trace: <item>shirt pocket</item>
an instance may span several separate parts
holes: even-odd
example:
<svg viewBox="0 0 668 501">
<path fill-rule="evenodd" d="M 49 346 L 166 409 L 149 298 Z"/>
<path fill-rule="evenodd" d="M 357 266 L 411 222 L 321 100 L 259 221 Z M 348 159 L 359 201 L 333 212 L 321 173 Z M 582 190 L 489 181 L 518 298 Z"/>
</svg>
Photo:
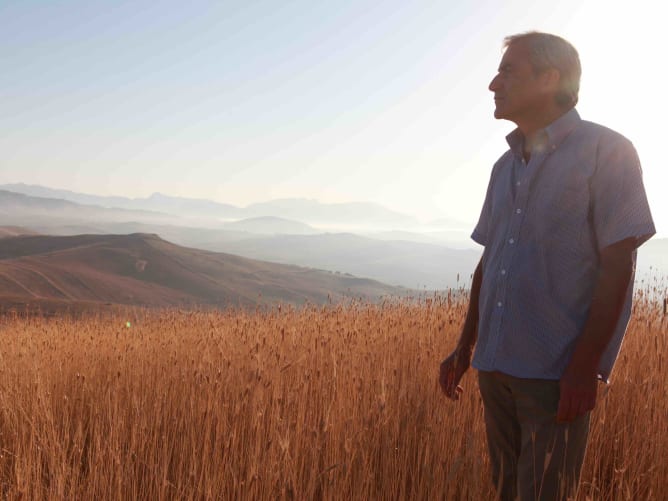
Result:
<svg viewBox="0 0 668 501">
<path fill-rule="evenodd" d="M 590 209 L 590 196 L 588 178 L 580 176 L 569 176 L 568 179 L 553 179 L 552 184 L 546 191 L 542 214 L 542 232 L 547 241 L 563 249 L 575 247 L 574 242 L 580 242 L 588 238 L 590 223 L 589 213 Z"/>
<path fill-rule="evenodd" d="M 563 218 L 586 218 L 589 210 L 589 185 L 585 179 L 580 182 L 566 184 L 557 194 L 555 211 Z"/>
</svg>

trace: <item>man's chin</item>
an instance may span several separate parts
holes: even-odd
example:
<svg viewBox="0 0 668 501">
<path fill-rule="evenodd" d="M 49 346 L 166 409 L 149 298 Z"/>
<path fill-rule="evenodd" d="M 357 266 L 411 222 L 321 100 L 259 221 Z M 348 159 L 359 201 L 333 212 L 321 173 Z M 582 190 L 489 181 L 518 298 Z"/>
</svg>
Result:
<svg viewBox="0 0 668 501">
<path fill-rule="evenodd" d="M 494 111 L 494 117 L 497 119 L 502 119 L 511 120 L 509 113 L 502 108 L 498 107 L 496 107 Z"/>
</svg>

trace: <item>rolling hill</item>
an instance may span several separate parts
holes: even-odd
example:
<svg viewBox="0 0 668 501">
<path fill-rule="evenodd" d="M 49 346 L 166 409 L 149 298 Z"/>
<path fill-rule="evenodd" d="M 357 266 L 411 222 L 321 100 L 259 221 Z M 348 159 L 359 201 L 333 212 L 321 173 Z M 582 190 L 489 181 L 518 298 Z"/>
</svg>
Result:
<svg viewBox="0 0 668 501">
<path fill-rule="evenodd" d="M 11 304 L 46 302 L 70 305 L 78 303 L 117 304 L 156 307 L 179 306 L 187 307 L 200 306 L 250 306 L 277 302 L 295 304 L 307 302 L 320 303 L 354 297 L 374 299 L 384 295 L 401 295 L 407 291 L 371 280 L 339 275 L 307 268 L 262 262 L 231 255 L 181 247 L 149 234 L 124 235 L 28 236 L 7 237 L 0 246 L 0 303 Z"/>
</svg>

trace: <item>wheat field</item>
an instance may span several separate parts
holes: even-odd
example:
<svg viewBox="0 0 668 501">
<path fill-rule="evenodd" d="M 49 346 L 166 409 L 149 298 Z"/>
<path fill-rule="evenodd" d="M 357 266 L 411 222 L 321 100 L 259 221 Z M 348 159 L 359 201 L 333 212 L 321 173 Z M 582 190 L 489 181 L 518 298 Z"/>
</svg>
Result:
<svg viewBox="0 0 668 501">
<path fill-rule="evenodd" d="M 472 370 L 463 381 L 465 392 L 460 402 L 447 401 L 436 384 L 439 362 L 455 345 L 465 315 L 466 299 L 455 293 L 370 304 L 359 301 L 338 305 L 193 312 L 128 310 L 114 315 L 52 318 L 6 316 L 0 319 L 0 487 L 3 499 L 272 499 L 485 500 L 493 497 L 489 479 L 480 400 Z M 592 420 L 592 431 L 578 500 L 623 500 L 668 499 L 668 370 L 666 363 L 668 320 L 660 305 L 641 292 L 611 384 L 601 395 Z"/>
</svg>

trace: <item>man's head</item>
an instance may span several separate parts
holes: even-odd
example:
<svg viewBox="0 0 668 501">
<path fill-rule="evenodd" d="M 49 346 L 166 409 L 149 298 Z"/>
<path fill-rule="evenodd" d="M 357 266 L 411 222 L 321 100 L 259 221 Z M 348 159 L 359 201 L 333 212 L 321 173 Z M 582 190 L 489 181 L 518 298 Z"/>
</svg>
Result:
<svg viewBox="0 0 668 501">
<path fill-rule="evenodd" d="M 494 92 L 496 106 L 495 117 L 507 119 L 517 123 L 533 115 L 567 111 L 577 104 L 581 70 L 578 53 L 572 45 L 561 37 L 536 31 L 507 37 L 504 41 L 505 52 L 497 74 L 488 87 Z"/>
</svg>

